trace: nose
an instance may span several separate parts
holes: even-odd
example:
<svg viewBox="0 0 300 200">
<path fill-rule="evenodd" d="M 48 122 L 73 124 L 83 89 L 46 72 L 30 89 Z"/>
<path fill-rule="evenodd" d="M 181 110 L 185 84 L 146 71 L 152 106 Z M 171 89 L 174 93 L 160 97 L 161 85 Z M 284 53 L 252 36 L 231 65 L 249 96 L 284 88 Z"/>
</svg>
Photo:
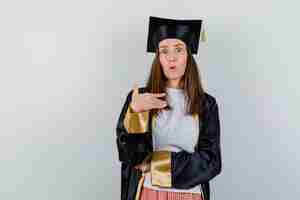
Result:
<svg viewBox="0 0 300 200">
<path fill-rule="evenodd" d="M 169 53 L 167 57 L 167 60 L 170 61 L 176 61 L 177 58 L 175 54 L 173 53 Z"/>
</svg>

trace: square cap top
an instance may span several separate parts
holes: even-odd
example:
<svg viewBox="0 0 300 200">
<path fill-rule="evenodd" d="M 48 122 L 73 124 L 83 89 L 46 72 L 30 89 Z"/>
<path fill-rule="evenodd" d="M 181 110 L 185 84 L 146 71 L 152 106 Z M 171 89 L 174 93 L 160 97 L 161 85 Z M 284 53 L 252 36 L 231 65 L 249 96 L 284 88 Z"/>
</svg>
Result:
<svg viewBox="0 0 300 200">
<path fill-rule="evenodd" d="M 179 39 L 185 42 L 186 46 L 191 50 L 192 54 L 197 54 L 200 36 L 202 25 L 203 20 L 197 19 L 199 20 L 191 19 L 186 20 L 182 19 L 172 19 L 150 16 L 149 19 L 148 37 L 147 42 L 147 52 L 155 52 L 158 47 L 159 42 L 165 39 L 170 38 Z"/>
</svg>

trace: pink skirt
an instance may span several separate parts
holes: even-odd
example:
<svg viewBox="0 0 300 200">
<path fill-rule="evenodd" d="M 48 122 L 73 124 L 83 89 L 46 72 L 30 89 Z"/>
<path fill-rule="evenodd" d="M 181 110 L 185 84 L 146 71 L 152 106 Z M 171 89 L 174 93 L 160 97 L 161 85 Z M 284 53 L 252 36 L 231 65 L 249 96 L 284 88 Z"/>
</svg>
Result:
<svg viewBox="0 0 300 200">
<path fill-rule="evenodd" d="M 202 194 L 192 193 L 179 192 L 161 191 L 157 191 L 150 188 L 144 187 L 143 186 L 141 193 L 141 195 L 140 200 L 204 200 L 204 197 L 203 199 Z"/>
</svg>

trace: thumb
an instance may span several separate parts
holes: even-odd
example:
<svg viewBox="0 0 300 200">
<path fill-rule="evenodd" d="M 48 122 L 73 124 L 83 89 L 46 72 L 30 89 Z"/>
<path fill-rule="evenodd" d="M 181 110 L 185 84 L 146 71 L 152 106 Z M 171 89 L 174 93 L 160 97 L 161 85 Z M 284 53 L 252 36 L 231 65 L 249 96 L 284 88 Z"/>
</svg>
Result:
<svg viewBox="0 0 300 200">
<path fill-rule="evenodd" d="M 133 88 L 133 92 L 132 97 L 133 98 L 137 97 L 139 95 L 138 86 L 137 84 L 134 84 Z"/>
</svg>

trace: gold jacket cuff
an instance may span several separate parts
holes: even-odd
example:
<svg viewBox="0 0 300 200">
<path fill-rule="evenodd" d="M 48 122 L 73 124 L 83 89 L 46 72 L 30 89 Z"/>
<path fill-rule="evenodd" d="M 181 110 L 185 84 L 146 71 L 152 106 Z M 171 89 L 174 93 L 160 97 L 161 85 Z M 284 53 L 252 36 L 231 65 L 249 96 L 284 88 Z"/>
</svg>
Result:
<svg viewBox="0 0 300 200">
<path fill-rule="evenodd" d="M 135 197 L 135 200 L 140 200 L 140 198 L 142 190 L 143 185 L 145 178 L 145 174 L 142 174 L 142 175 L 139 181 Z"/>
<path fill-rule="evenodd" d="M 165 187 L 171 187 L 171 152 L 167 151 L 154 151 L 152 155 L 151 166 L 151 181 L 152 185 L 156 186 Z"/>
<path fill-rule="evenodd" d="M 141 112 L 133 112 L 130 106 L 131 105 L 129 105 L 125 115 L 124 122 L 124 127 L 126 128 L 127 132 L 133 134 L 137 134 L 146 133 L 148 129 L 149 111 Z"/>
<path fill-rule="evenodd" d="M 146 172 L 142 172 L 142 175 L 139 181 L 136 193 L 135 200 L 139 200 L 140 198 L 141 193 L 143 185 L 145 178 L 145 173 L 148 173 Z M 142 162 L 143 163 L 149 163 L 149 165 L 151 161 L 152 153 L 149 153 L 146 157 Z"/>
</svg>

